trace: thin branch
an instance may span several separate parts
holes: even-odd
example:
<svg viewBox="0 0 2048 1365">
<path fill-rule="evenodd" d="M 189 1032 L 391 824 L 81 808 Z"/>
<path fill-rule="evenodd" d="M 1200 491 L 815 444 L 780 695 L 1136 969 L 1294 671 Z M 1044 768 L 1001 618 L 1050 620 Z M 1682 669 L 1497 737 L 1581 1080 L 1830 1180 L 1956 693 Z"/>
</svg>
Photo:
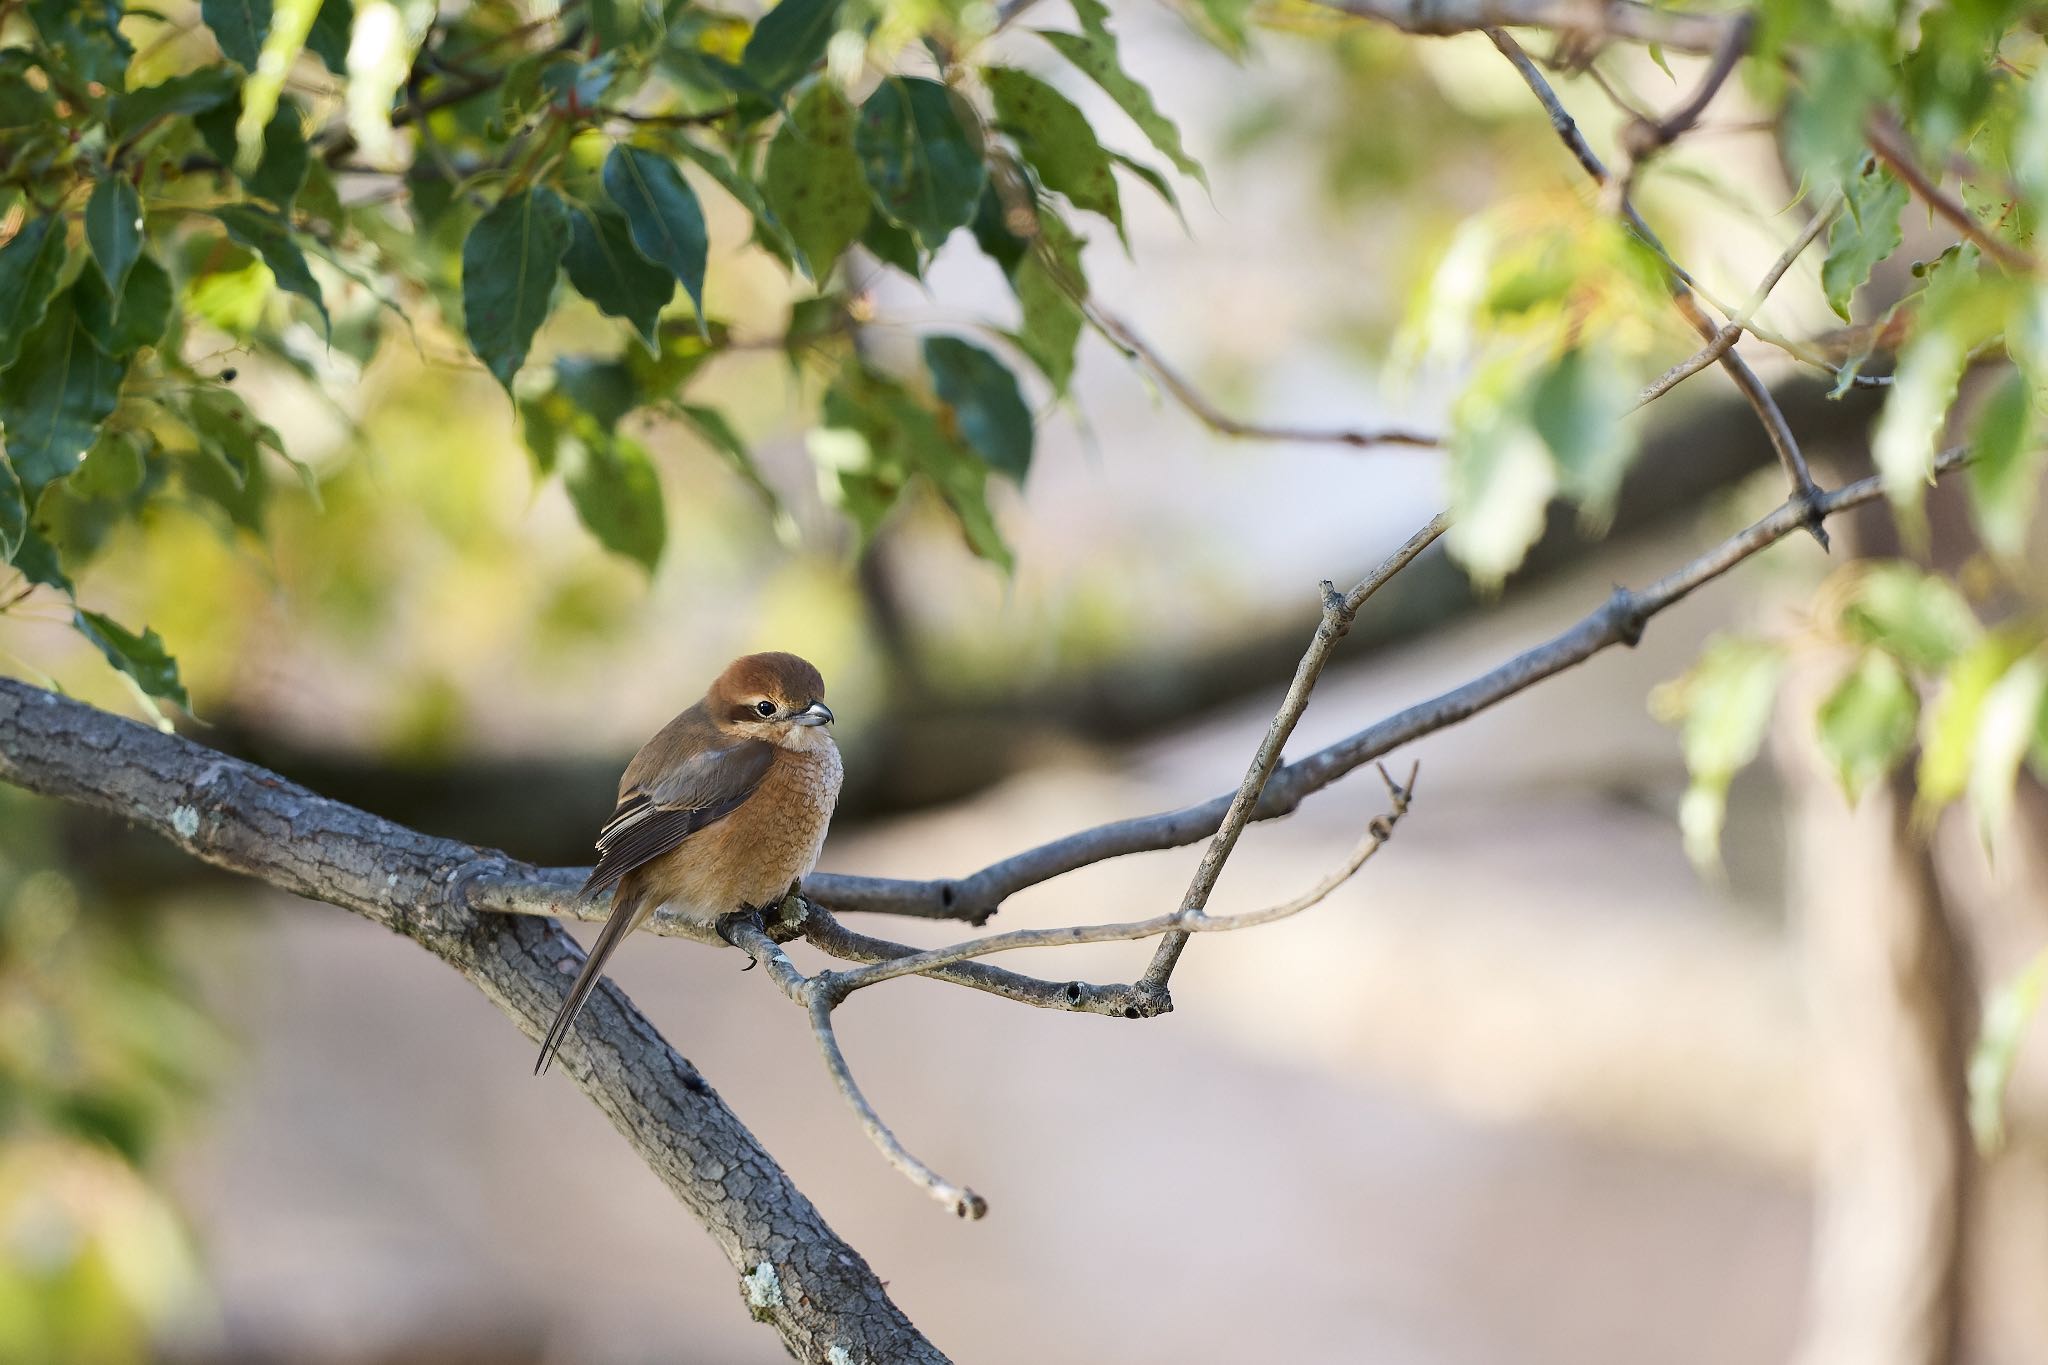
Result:
<svg viewBox="0 0 2048 1365">
<path fill-rule="evenodd" d="M 1621 589 L 1573 626 L 1454 689 L 1404 709 L 1274 772 L 1252 818 L 1269 819 L 1292 813 L 1305 798 L 1402 745 L 1461 722 L 1615 645 L 1635 644 L 1650 618 L 1806 524 L 1808 515 L 1826 517 L 1884 496 L 1880 479 L 1876 475 L 1816 496 L 1811 505 L 1791 497 L 1763 518 L 1640 591 Z M 988 913 L 1016 892 L 1110 858 L 1183 846 L 1214 835 L 1234 802 L 1235 792 L 1184 808 L 1093 827 L 1008 857 L 965 877 L 918 881 L 815 874 L 806 880 L 806 894 L 836 910 L 956 918 Z M 1955 447 L 1936 458 L 1934 473 L 1943 475 L 1964 463 L 1964 449 Z"/>
<path fill-rule="evenodd" d="M 1895 119 L 1887 110 L 1873 113 L 1866 124 L 1866 141 L 1874 153 L 1934 212 L 1951 223 L 1970 241 L 2013 272 L 2039 276 L 2048 267 L 2038 258 L 1996 235 L 1962 203 L 1951 196 L 1917 163 Z"/>
<path fill-rule="evenodd" d="M 1346 594 L 1339 595 L 1333 583 L 1323 582 L 1324 612 L 1280 707 L 1273 718 L 1222 821 L 1190 883 L 1179 910 L 1184 917 L 1202 915 L 1223 868 L 1251 817 L 1328 661 L 1366 601 L 1434 542 L 1449 526 L 1449 513 L 1438 513 Z M 1169 978 L 1188 940 L 1187 929 L 1178 928 L 1164 935 L 1140 984 L 1140 989 L 1166 1000 Z"/>
<path fill-rule="evenodd" d="M 1326 7 L 1358 17 L 1379 21 L 1415 35 L 1446 36 L 1497 27 L 1525 27 L 1549 29 L 1579 40 L 1618 40 L 1659 46 L 1670 51 L 1704 56 L 1719 49 L 1730 20 L 1724 16 L 1682 12 L 1621 0 L 1425 0 L 1317 0 Z"/>
<path fill-rule="evenodd" d="M 286 892 L 334 904 L 410 938 L 454 967 L 530 1037 L 537 1039 L 558 1007 L 583 953 L 559 925 L 542 918 L 575 888 L 488 850 L 423 834 L 316 795 L 252 764 L 16 680 L 0 678 L 0 781 L 146 825 L 195 858 L 257 879 Z M 691 1064 L 675 1052 L 617 988 L 607 982 L 592 996 L 560 1066 L 703 1225 L 752 1294 L 749 1300 L 799 1360 L 944 1361 L 895 1306 L 867 1263 L 837 1235 Z"/>
<path fill-rule="evenodd" d="M 1757 414 L 1791 482 L 1796 498 L 1811 508 L 1819 491 L 1782 410 L 1767 388 L 1731 343 L 1715 357 Z M 1602 188 L 1612 183 L 1608 172 L 1545 77 L 1514 38 L 1498 28 L 1487 29 L 1487 36 L 1510 62 L 1545 109 L 1555 131 L 1591 179 Z M 1668 285 L 1675 305 L 1691 326 L 1710 345 L 1716 341 L 1722 326 L 1709 316 L 1694 293 L 1689 275 L 1673 261 L 1667 249 L 1626 197 L 1620 206 L 1628 226 L 1663 259 L 1669 272 Z M 1827 536 L 1818 516 L 1810 513 L 1806 528 L 1826 550 Z"/>
<path fill-rule="evenodd" d="M 1719 360 L 1751 324 L 1750 319 L 1763 304 L 1799 256 L 1837 216 L 1843 206 L 1843 196 L 1837 190 L 1811 219 L 1798 238 L 1785 249 L 1759 283 L 1745 306 L 1717 331 L 1704 348 L 1672 368 L 1643 390 L 1634 407 L 1639 409 L 1662 395 L 1693 374 Z"/>
<path fill-rule="evenodd" d="M 1129 324 L 1090 299 L 1076 295 L 1076 299 L 1108 339 L 1144 365 L 1175 400 L 1212 431 L 1225 436 L 1286 443 L 1337 444 L 1360 448 L 1385 445 L 1432 448 L 1442 445 L 1437 436 L 1400 429 L 1311 428 L 1257 423 L 1237 419 L 1219 409 L 1195 386 L 1168 363 L 1158 350 L 1136 333 Z"/>
<path fill-rule="evenodd" d="M 1407 786 L 1397 784 L 1382 766 L 1379 770 L 1391 797 L 1388 811 L 1369 822 L 1367 832 L 1342 863 L 1308 891 L 1288 901 L 1253 911 L 1217 917 L 1187 906 L 1143 920 L 1010 931 L 859 968 L 822 975 L 814 981 L 840 999 L 860 989 L 907 976 L 925 974 L 999 952 L 1138 940 L 1175 934 L 1222 933 L 1264 926 L 1299 914 L 1316 905 L 1353 877 L 1388 840 L 1411 805 L 1416 770 L 1412 770 Z"/>
<path fill-rule="evenodd" d="M 779 989 L 806 1012 L 831 1077 L 867 1135 L 891 1165 L 957 1216 L 970 1221 L 982 1218 L 987 1212 L 986 1200 L 970 1189 L 946 1179 L 907 1150 L 886 1124 L 858 1086 L 837 1039 L 831 1013 L 844 998 L 844 992 L 832 989 L 833 976 L 805 977 L 756 920 L 736 918 L 725 924 L 726 939 L 749 955 Z"/>
</svg>

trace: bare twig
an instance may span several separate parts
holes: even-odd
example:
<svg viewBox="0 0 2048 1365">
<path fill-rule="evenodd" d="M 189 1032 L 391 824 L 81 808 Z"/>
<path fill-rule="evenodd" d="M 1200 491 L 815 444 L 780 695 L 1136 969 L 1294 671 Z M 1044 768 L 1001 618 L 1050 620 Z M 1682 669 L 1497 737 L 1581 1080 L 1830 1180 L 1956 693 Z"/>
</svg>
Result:
<svg viewBox="0 0 2048 1365">
<path fill-rule="evenodd" d="M 1731 342 L 1715 357 L 1756 412 L 1790 480 L 1796 499 L 1811 509 L 1819 492 L 1784 414 L 1767 388 Z M 1555 131 L 1591 179 L 1603 188 L 1610 183 L 1610 176 L 1545 77 L 1512 36 L 1495 27 L 1486 34 L 1517 71 L 1545 109 Z M 1669 272 L 1668 285 L 1675 305 L 1691 326 L 1710 346 L 1716 342 L 1722 327 L 1706 311 L 1694 294 L 1690 277 L 1680 268 L 1637 210 L 1625 198 L 1619 206 L 1629 227 L 1662 258 Z M 1817 514 L 1809 511 L 1806 528 L 1825 550 L 1828 538 Z"/>
<path fill-rule="evenodd" d="M 1000 952 L 1136 940 L 1173 935 L 1231 932 L 1270 924 L 1310 909 L 1353 877 L 1390 838 L 1411 804 L 1417 769 L 1412 770 L 1407 785 L 1397 784 L 1382 765 L 1380 772 L 1391 797 L 1388 811 L 1370 822 L 1366 833 L 1343 862 L 1308 891 L 1292 899 L 1263 909 L 1219 917 L 1185 905 L 1174 911 L 1136 921 L 1009 931 L 817 978 L 841 999 L 857 990 L 901 977 L 923 974 Z"/>
<path fill-rule="evenodd" d="M 1650 618 L 1803 526 L 1809 513 L 1825 517 L 1882 497 L 1882 482 L 1874 476 L 1817 495 L 1811 507 L 1796 497 L 1644 589 L 1620 589 L 1575 625 L 1450 691 L 1408 707 L 1274 772 L 1252 818 L 1267 819 L 1290 814 L 1305 798 L 1398 747 L 1473 716 L 1616 645 L 1636 643 Z M 1184 846 L 1215 834 L 1236 799 L 1235 791 L 1189 807 L 1097 826 L 1010 856 L 965 877 L 918 881 L 815 874 L 806 880 L 806 893 L 837 910 L 955 918 L 984 914 L 1014 893 L 1109 858 Z M 1941 453 L 1933 468 L 1938 476 L 1963 464 L 1962 447 Z"/>
<path fill-rule="evenodd" d="M 1634 407 L 1639 408 L 1660 397 L 1688 377 L 1720 359 L 1751 324 L 1751 319 L 1798 257 L 1836 217 L 1844 203 L 1841 193 L 1836 191 L 1811 218 L 1804 230 L 1780 255 L 1755 289 L 1746 305 L 1716 332 L 1705 347 L 1671 369 L 1643 390 Z"/>
<path fill-rule="evenodd" d="M 1969 240 L 2009 270 L 2036 276 L 2044 273 L 2043 261 L 1995 234 L 1963 204 L 1947 193 L 1916 161 L 1894 116 L 1883 110 L 1873 112 L 1866 124 L 1866 141 L 1872 150 L 1931 210 L 1952 224 Z"/>
<path fill-rule="evenodd" d="M 1184 916 L 1201 916 L 1225 864 L 1256 807 L 1328 661 L 1365 602 L 1434 542 L 1449 525 L 1448 513 L 1439 513 L 1409 538 L 1348 593 L 1340 595 L 1332 583 L 1322 583 L 1325 610 L 1280 707 L 1273 718 L 1222 821 L 1190 883 L 1179 912 Z M 1168 980 L 1187 942 L 1187 929 L 1179 928 L 1165 935 L 1139 985 L 1140 989 L 1166 1002 Z"/>
<path fill-rule="evenodd" d="M 1215 433 L 1232 437 L 1288 443 L 1337 444 L 1360 448 L 1385 445 L 1434 448 L 1442 443 L 1436 436 L 1399 429 L 1314 428 L 1256 423 L 1235 418 L 1219 409 L 1195 386 L 1168 363 L 1158 351 L 1122 319 L 1088 298 L 1077 295 L 1076 299 L 1108 339 L 1140 362 L 1185 409 Z"/>
<path fill-rule="evenodd" d="M 860 1089 L 837 1040 L 831 1013 L 845 997 L 833 973 L 806 978 L 756 919 L 737 917 L 724 925 L 724 936 L 761 966 L 770 980 L 807 1014 L 828 1070 L 846 1102 L 852 1107 L 865 1133 L 893 1166 L 957 1216 L 973 1221 L 986 1215 L 987 1202 L 972 1190 L 947 1180 L 904 1148 Z"/>
<path fill-rule="evenodd" d="M 1528 27 L 1552 30 L 1583 42 L 1614 39 L 1659 46 L 1669 51 L 1705 55 L 1719 49 L 1730 21 L 1724 16 L 1681 12 L 1619 0 L 1433 0 L 1317 0 L 1325 6 L 1358 17 L 1380 21 L 1414 35 L 1445 36 L 1496 27 Z"/>
</svg>

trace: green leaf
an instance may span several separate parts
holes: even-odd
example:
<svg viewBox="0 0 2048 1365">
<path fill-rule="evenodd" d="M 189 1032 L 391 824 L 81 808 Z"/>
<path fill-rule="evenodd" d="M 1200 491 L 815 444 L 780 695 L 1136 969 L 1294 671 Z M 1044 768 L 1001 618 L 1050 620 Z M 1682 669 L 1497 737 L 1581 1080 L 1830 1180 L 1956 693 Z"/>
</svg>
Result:
<svg viewBox="0 0 2048 1365">
<path fill-rule="evenodd" d="M 922 279 L 924 262 L 917 239 L 913 233 L 896 225 L 880 214 L 871 217 L 860 238 L 862 244 L 880 260 L 914 279 Z"/>
<path fill-rule="evenodd" d="M 1494 588 L 1519 564 L 1544 528 L 1546 509 L 1558 486 L 1557 465 L 1545 440 L 1528 419 L 1527 376 L 1516 361 L 1495 362 L 1476 377 L 1454 405 L 1449 456 L 1449 477 L 1453 518 L 1447 537 L 1450 553 L 1481 587 Z"/>
<path fill-rule="evenodd" d="M 1873 565 L 1856 580 L 1854 595 L 1843 611 L 1843 625 L 1853 639 L 1883 649 L 1909 665 L 1930 670 L 1940 669 L 1974 645 L 1982 634 L 1978 619 L 1956 588 L 1946 580 L 1902 562 Z"/>
<path fill-rule="evenodd" d="M 26 9 L 50 52 L 61 55 L 64 70 L 81 82 L 97 82 L 116 95 L 125 89 L 125 73 L 135 53 L 118 29 L 124 13 L 120 0 L 30 0 Z"/>
<path fill-rule="evenodd" d="M 1859 665 L 1842 680 L 1820 706 L 1817 717 L 1819 745 L 1852 803 L 1871 782 L 1885 777 L 1905 753 L 1913 740 L 1918 710 L 1917 695 L 1895 659 L 1880 650 L 1866 650 Z"/>
<path fill-rule="evenodd" d="M 1979 1151 L 1988 1156 L 2002 1148 L 2004 1140 L 2004 1103 L 2020 1047 L 2048 989 L 2048 950 L 2043 950 L 2014 978 L 2000 986 L 1984 1003 L 1981 1031 L 1968 1068 L 1969 1120 Z"/>
<path fill-rule="evenodd" d="M 4 453 L 0 453 L 0 561 L 12 562 L 28 530 L 28 511 L 23 489 Z"/>
<path fill-rule="evenodd" d="M 0 429 L 4 429 L 8 457 L 31 505 L 44 486 L 69 474 L 95 440 L 98 429 L 117 406 L 125 365 L 105 355 L 93 342 L 74 307 L 80 284 L 74 287 L 51 302 L 40 325 L 26 340 L 19 361 L 0 376 Z"/>
<path fill-rule="evenodd" d="M 131 679 L 146 696 L 169 701 L 189 711 L 189 698 L 179 678 L 177 664 L 168 654 L 160 637 L 154 630 L 146 628 L 139 637 L 106 616 L 81 609 L 74 613 L 73 626 L 97 647 L 112 666 Z"/>
<path fill-rule="evenodd" d="M 303 50 L 320 7 L 320 0 L 275 0 L 271 22 L 257 60 L 242 88 L 242 106 L 236 129 L 237 153 L 235 164 L 238 171 L 254 172 L 264 153 L 265 135 L 277 111 L 286 78 Z"/>
<path fill-rule="evenodd" d="M 1012 68 L 992 67 L 983 73 L 993 97 L 997 127 L 1010 134 L 1046 189 L 1065 195 L 1077 208 L 1101 214 L 1122 232 L 1121 202 L 1111 160 L 1099 143 L 1085 114 L 1058 91 L 1029 73 Z"/>
<path fill-rule="evenodd" d="M 244 173 L 237 168 L 238 177 L 250 192 L 273 202 L 281 209 L 288 209 L 307 179 L 311 163 L 303 126 L 303 114 L 296 101 L 285 97 L 264 133 L 263 154 L 254 169 Z M 210 151 L 226 164 L 234 165 L 237 154 L 236 130 L 239 119 L 239 105 L 231 102 L 200 116 L 194 121 Z"/>
<path fill-rule="evenodd" d="M 572 285 L 604 313 L 627 320 L 651 351 L 658 347 L 657 329 L 659 315 L 672 299 L 676 283 L 668 271 L 644 258 L 635 246 L 625 217 L 612 208 L 571 204 L 569 220 L 570 238 L 563 262 Z"/>
<path fill-rule="evenodd" d="M 142 249 L 142 208 L 135 187 L 119 174 L 99 180 L 89 198 L 85 212 L 86 237 L 100 272 L 111 294 L 119 297 L 129 272 Z"/>
<path fill-rule="evenodd" d="M 621 143 L 614 147 L 603 165 L 602 180 L 606 193 L 625 215 L 634 243 L 645 258 L 664 267 L 683 285 L 702 321 L 702 299 L 709 240 L 700 202 L 673 163 L 653 153 Z"/>
<path fill-rule="evenodd" d="M 792 86 L 819 61 L 836 30 L 842 0 L 779 0 L 758 22 L 744 49 L 741 62 L 743 71 L 766 90 L 778 94 Z"/>
<path fill-rule="evenodd" d="M 1973 435 L 1973 458 L 1964 471 L 1976 523 L 1987 545 L 1997 554 L 2015 559 L 2023 554 L 2044 467 L 2048 460 L 2048 442 L 2042 441 L 2031 389 L 2025 375 L 2016 371 L 2008 375 L 1980 409 Z"/>
<path fill-rule="evenodd" d="M 971 221 L 987 173 L 983 159 L 955 109 L 952 94 L 942 85 L 925 79 L 894 76 L 886 77 L 860 108 L 855 145 L 876 204 L 888 220 L 912 232 L 927 250 L 936 250 L 951 232 Z"/>
<path fill-rule="evenodd" d="M 1971 350 L 2003 327 L 2006 300 L 2000 284 L 1980 275 L 1975 248 L 1966 248 L 1946 257 L 1933 268 L 1911 339 L 1903 349 L 1872 439 L 1873 459 L 1910 540 L 1921 526 L 1920 508 L 1926 485 L 1931 481 L 1936 448 Z"/>
<path fill-rule="evenodd" d="M 724 157 L 687 139 L 679 143 L 682 153 L 701 167 L 747 211 L 756 223 L 756 241 L 793 268 L 809 269 L 799 245 L 764 197 L 761 187 Z"/>
<path fill-rule="evenodd" d="M 305 46 L 316 55 L 333 75 L 347 76 L 347 58 L 355 16 L 353 0 L 322 0 L 312 26 L 306 37 Z"/>
<path fill-rule="evenodd" d="M 1709 641 L 1696 665 L 1684 678 L 1661 686 L 1651 696 L 1652 711 L 1668 723 L 1683 723 L 1683 750 L 1691 782 L 1680 806 L 1680 825 L 1689 859 L 1702 871 L 1718 868 L 1728 789 L 1735 774 L 1754 760 L 1768 731 L 1783 667 L 1782 651 L 1770 643 L 1718 635 Z"/>
<path fill-rule="evenodd" d="M 2030 643 L 2007 631 L 1986 635 L 1954 660 L 1923 717 L 1920 758 L 1916 776 L 1916 803 L 1924 822 L 1963 794 L 1967 787 L 1984 702 L 1992 687 L 2027 650 Z"/>
<path fill-rule="evenodd" d="M 199 115 L 232 101 L 240 82 L 229 69 L 216 66 L 172 77 L 156 85 L 118 96 L 109 109 L 108 134 L 117 144 L 129 141 L 162 118 Z"/>
<path fill-rule="evenodd" d="M 1845 186 L 1846 212 L 1838 216 L 1831 228 L 1822 273 L 1823 290 L 1830 305 L 1842 319 L 1849 320 L 1852 295 L 1869 279 L 1874 268 L 1902 244 L 1900 217 L 1909 196 L 1905 186 L 1882 167 L 1874 167 Z"/>
<path fill-rule="evenodd" d="M 598 360 L 583 356 L 563 356 L 555 361 L 556 387 L 594 421 L 605 434 L 613 433 L 620 421 L 641 401 L 631 371 L 624 363 L 613 360 Z"/>
<path fill-rule="evenodd" d="M 938 397 L 950 412 L 954 425 L 969 447 L 993 469 L 1021 484 L 1029 471 L 1033 442 L 1032 415 L 1020 396 L 1014 375 L 993 354 L 962 339 L 949 336 L 929 336 L 923 343 L 923 353 Z"/>
<path fill-rule="evenodd" d="M 872 213 L 871 200 L 854 142 L 855 112 L 835 85 L 821 80 L 799 99 L 769 146 L 761 186 L 766 201 L 795 242 L 814 281 L 824 281 L 847 246 L 859 238 Z"/>
<path fill-rule="evenodd" d="M 201 0 L 201 15 L 208 28 L 212 30 L 225 56 L 252 72 L 257 66 L 264 36 L 270 28 L 272 8 L 271 0 Z"/>
<path fill-rule="evenodd" d="M 581 520 L 607 549 L 638 562 L 651 574 L 657 566 L 665 541 L 665 516 L 658 477 L 644 449 L 624 437 L 563 443 L 559 457 L 566 489 Z"/>
<path fill-rule="evenodd" d="M 119 359 L 160 341 L 170 322 L 174 291 L 169 274 L 146 253 L 137 260 L 118 302 L 110 297 L 96 272 L 81 272 L 73 294 L 80 322 L 95 342 L 109 355 Z"/>
<path fill-rule="evenodd" d="M 226 205 L 211 210 L 234 241 L 258 254 L 280 288 L 309 300 L 320 314 L 325 329 L 331 331 L 331 325 L 319 284 L 308 268 L 304 255 L 293 240 L 287 223 L 276 214 L 247 205 Z"/>
<path fill-rule="evenodd" d="M 725 456 L 735 469 L 754 489 L 771 509 L 781 511 L 781 500 L 775 490 L 763 477 L 744 441 L 721 412 L 713 408 L 685 403 L 678 405 L 676 411 L 706 442 Z"/>
<path fill-rule="evenodd" d="M 106 430 L 87 453 L 81 465 L 64 483 L 65 490 L 82 498 L 112 501 L 126 498 L 142 487 L 146 479 L 147 469 L 143 453 L 132 438 L 118 431 Z"/>
<path fill-rule="evenodd" d="M 1636 386 L 1621 359 L 1603 349 L 1584 346 L 1570 349 L 1540 372 L 1528 396 L 1530 422 L 1553 454 L 1563 492 L 1577 503 L 1588 526 L 1604 531 L 1612 518 L 1615 500 L 1636 446 L 1622 422 L 1635 403 Z"/>
<path fill-rule="evenodd" d="M 1203 168 L 1184 149 L 1177 126 L 1158 110 L 1149 91 L 1123 69 L 1116 36 L 1107 27 L 1108 8 L 1095 0 L 1076 0 L 1074 10 L 1083 27 L 1083 35 L 1041 30 L 1039 35 L 1106 92 L 1156 148 L 1182 173 L 1208 188 Z"/>
<path fill-rule="evenodd" d="M 266 447 L 282 453 L 282 444 L 276 432 L 259 421 L 239 396 L 221 387 L 194 390 L 185 406 L 185 414 L 203 448 L 219 459 L 238 488 L 245 488 L 260 476 L 261 450 Z"/>
<path fill-rule="evenodd" d="M 1014 340 L 1046 377 L 1056 395 L 1065 396 L 1074 369 L 1076 348 L 1085 327 L 1085 318 L 1073 295 L 1086 296 L 1087 282 L 1080 259 L 1081 242 L 1055 213 L 1040 210 L 1038 247 L 1019 262 L 1010 279 L 1019 304 L 1022 322 Z"/>
<path fill-rule="evenodd" d="M 52 215 L 27 221 L 0 252 L 0 371 L 13 365 L 26 338 L 42 320 L 61 273 L 67 253 L 62 216 Z"/>
<path fill-rule="evenodd" d="M 1110 149 L 1107 154 L 1112 161 L 1140 179 L 1171 209 L 1185 232 L 1188 227 L 1177 193 L 1165 175 L 1157 169 L 1126 154 Z"/>
<path fill-rule="evenodd" d="M 2048 703 L 2048 657 L 2037 651 L 2016 661 L 1985 694 L 1978 720 L 1966 789 L 1985 846 L 1995 849 L 2008 832 L 2012 802 L 2019 769 L 2036 735 L 2044 703 Z"/>
<path fill-rule="evenodd" d="M 50 587 L 69 596 L 74 593 L 74 585 L 62 569 L 56 549 L 30 525 L 25 531 L 17 548 L 10 558 L 12 566 L 31 582 Z"/>
<path fill-rule="evenodd" d="M 1888 95 L 1894 83 L 1885 58 L 1865 33 L 1838 30 L 1837 40 L 1819 44 L 1801 56 L 1801 85 L 1792 93 L 1784 119 L 1784 140 L 1792 164 L 1811 184 L 1825 189 L 1848 183 L 1866 156 L 1864 123 L 1872 105 Z"/>
<path fill-rule="evenodd" d="M 554 282 L 571 237 L 571 215 L 559 196 L 545 187 L 508 195 L 479 219 L 464 240 L 462 282 L 465 327 L 473 350 L 509 393 L 513 379 L 526 358 L 533 336 L 548 314 Z"/>
</svg>

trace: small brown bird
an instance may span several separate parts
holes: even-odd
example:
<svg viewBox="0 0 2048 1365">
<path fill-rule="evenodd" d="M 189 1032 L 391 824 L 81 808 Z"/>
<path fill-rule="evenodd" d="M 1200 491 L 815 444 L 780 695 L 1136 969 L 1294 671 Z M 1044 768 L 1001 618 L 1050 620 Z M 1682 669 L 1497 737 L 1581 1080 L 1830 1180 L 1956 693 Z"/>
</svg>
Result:
<svg viewBox="0 0 2048 1365">
<path fill-rule="evenodd" d="M 639 750 L 622 775 L 615 812 L 598 836 L 599 861 L 579 894 L 590 897 L 615 887 L 611 913 L 542 1045 L 535 1074 L 544 1073 L 620 942 L 658 907 L 668 905 L 710 921 L 730 912 L 774 906 L 816 865 L 844 775 L 839 751 L 824 727 L 833 721 L 819 670 L 799 656 L 780 652 L 747 655 L 732 662 L 711 685 L 704 698 L 677 716 Z"/>
</svg>

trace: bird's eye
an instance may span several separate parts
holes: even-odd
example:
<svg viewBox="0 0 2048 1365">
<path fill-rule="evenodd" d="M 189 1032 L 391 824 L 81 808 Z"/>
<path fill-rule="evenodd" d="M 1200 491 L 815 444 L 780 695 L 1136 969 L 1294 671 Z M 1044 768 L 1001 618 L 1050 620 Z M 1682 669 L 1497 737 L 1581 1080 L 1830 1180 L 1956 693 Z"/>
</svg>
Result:
<svg viewBox="0 0 2048 1365">
<path fill-rule="evenodd" d="M 755 711 L 764 718 L 771 717 L 776 713 L 776 707 L 774 703 L 764 699 L 756 704 Z"/>
</svg>

